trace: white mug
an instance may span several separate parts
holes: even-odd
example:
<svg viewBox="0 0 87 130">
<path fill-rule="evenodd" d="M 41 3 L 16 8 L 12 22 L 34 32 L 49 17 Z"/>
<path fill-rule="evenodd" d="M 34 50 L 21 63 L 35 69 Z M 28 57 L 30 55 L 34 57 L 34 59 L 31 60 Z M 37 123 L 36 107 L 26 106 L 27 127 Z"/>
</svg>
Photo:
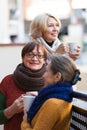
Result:
<svg viewBox="0 0 87 130">
<path fill-rule="evenodd" d="M 29 95 L 36 96 L 38 95 L 38 91 L 30 91 L 25 93 L 27 94 L 25 95 Z"/>
<path fill-rule="evenodd" d="M 23 95 L 24 107 L 24 111 L 26 111 L 27 112 L 30 108 L 36 96 L 28 95 Z"/>
<path fill-rule="evenodd" d="M 71 54 L 75 54 L 76 52 L 76 50 L 75 50 L 79 44 L 76 42 L 72 42 L 70 43 L 69 44 L 70 48 L 70 52 Z"/>
</svg>

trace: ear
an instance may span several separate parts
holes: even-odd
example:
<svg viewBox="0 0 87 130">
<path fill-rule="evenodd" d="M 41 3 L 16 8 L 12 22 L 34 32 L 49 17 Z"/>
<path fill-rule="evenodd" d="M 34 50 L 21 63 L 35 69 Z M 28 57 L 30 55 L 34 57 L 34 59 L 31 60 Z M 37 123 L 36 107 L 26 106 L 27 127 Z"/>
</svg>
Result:
<svg viewBox="0 0 87 130">
<path fill-rule="evenodd" d="M 62 76 L 60 72 L 57 72 L 55 76 L 55 83 L 60 81 Z"/>
</svg>

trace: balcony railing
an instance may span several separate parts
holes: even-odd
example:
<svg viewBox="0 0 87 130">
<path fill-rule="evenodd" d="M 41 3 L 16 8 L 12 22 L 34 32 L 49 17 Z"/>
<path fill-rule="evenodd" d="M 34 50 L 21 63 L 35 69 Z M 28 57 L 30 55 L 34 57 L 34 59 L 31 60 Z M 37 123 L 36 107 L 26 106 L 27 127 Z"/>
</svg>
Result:
<svg viewBox="0 0 87 130">
<path fill-rule="evenodd" d="M 72 112 L 72 120 L 70 128 L 70 130 L 87 130 L 87 94 L 79 93 L 80 92 L 76 92 L 72 94 L 76 97 L 75 100 L 77 101 L 74 101 L 79 103 L 76 103 L 76 106 L 74 102 L 73 101 Z M 83 101 L 83 106 L 82 107 L 79 105 L 82 105 L 82 102 L 80 101 Z"/>
</svg>

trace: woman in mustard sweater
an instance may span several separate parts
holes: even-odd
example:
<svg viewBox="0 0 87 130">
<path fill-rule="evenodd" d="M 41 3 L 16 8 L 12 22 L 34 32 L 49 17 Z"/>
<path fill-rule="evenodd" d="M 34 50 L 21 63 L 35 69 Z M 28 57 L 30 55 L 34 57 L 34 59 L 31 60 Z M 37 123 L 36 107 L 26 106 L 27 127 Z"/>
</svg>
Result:
<svg viewBox="0 0 87 130">
<path fill-rule="evenodd" d="M 44 75 L 43 76 L 45 80 L 45 87 L 40 90 L 38 95 L 35 99 L 27 114 L 27 120 L 25 119 L 23 119 L 23 121 L 21 125 L 21 130 L 69 130 L 71 119 L 72 98 L 72 95 L 71 97 L 73 90 L 72 85 L 76 84 L 79 79 L 80 81 L 80 76 L 79 78 L 80 73 L 75 64 L 72 60 L 64 56 L 56 55 L 55 55 L 51 57 L 51 61 L 49 65 L 48 64 L 47 69 Z"/>
</svg>

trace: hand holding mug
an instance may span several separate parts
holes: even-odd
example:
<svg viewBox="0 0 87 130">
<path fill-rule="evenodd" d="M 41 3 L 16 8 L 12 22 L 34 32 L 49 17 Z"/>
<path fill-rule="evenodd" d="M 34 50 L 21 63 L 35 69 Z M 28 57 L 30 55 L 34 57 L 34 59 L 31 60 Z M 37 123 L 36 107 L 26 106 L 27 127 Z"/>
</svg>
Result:
<svg viewBox="0 0 87 130">
<path fill-rule="evenodd" d="M 75 60 L 79 58 L 80 57 L 81 49 L 80 45 L 76 42 L 71 42 L 73 43 L 69 43 L 69 49 L 70 47 L 69 56 L 74 60 Z"/>
</svg>

